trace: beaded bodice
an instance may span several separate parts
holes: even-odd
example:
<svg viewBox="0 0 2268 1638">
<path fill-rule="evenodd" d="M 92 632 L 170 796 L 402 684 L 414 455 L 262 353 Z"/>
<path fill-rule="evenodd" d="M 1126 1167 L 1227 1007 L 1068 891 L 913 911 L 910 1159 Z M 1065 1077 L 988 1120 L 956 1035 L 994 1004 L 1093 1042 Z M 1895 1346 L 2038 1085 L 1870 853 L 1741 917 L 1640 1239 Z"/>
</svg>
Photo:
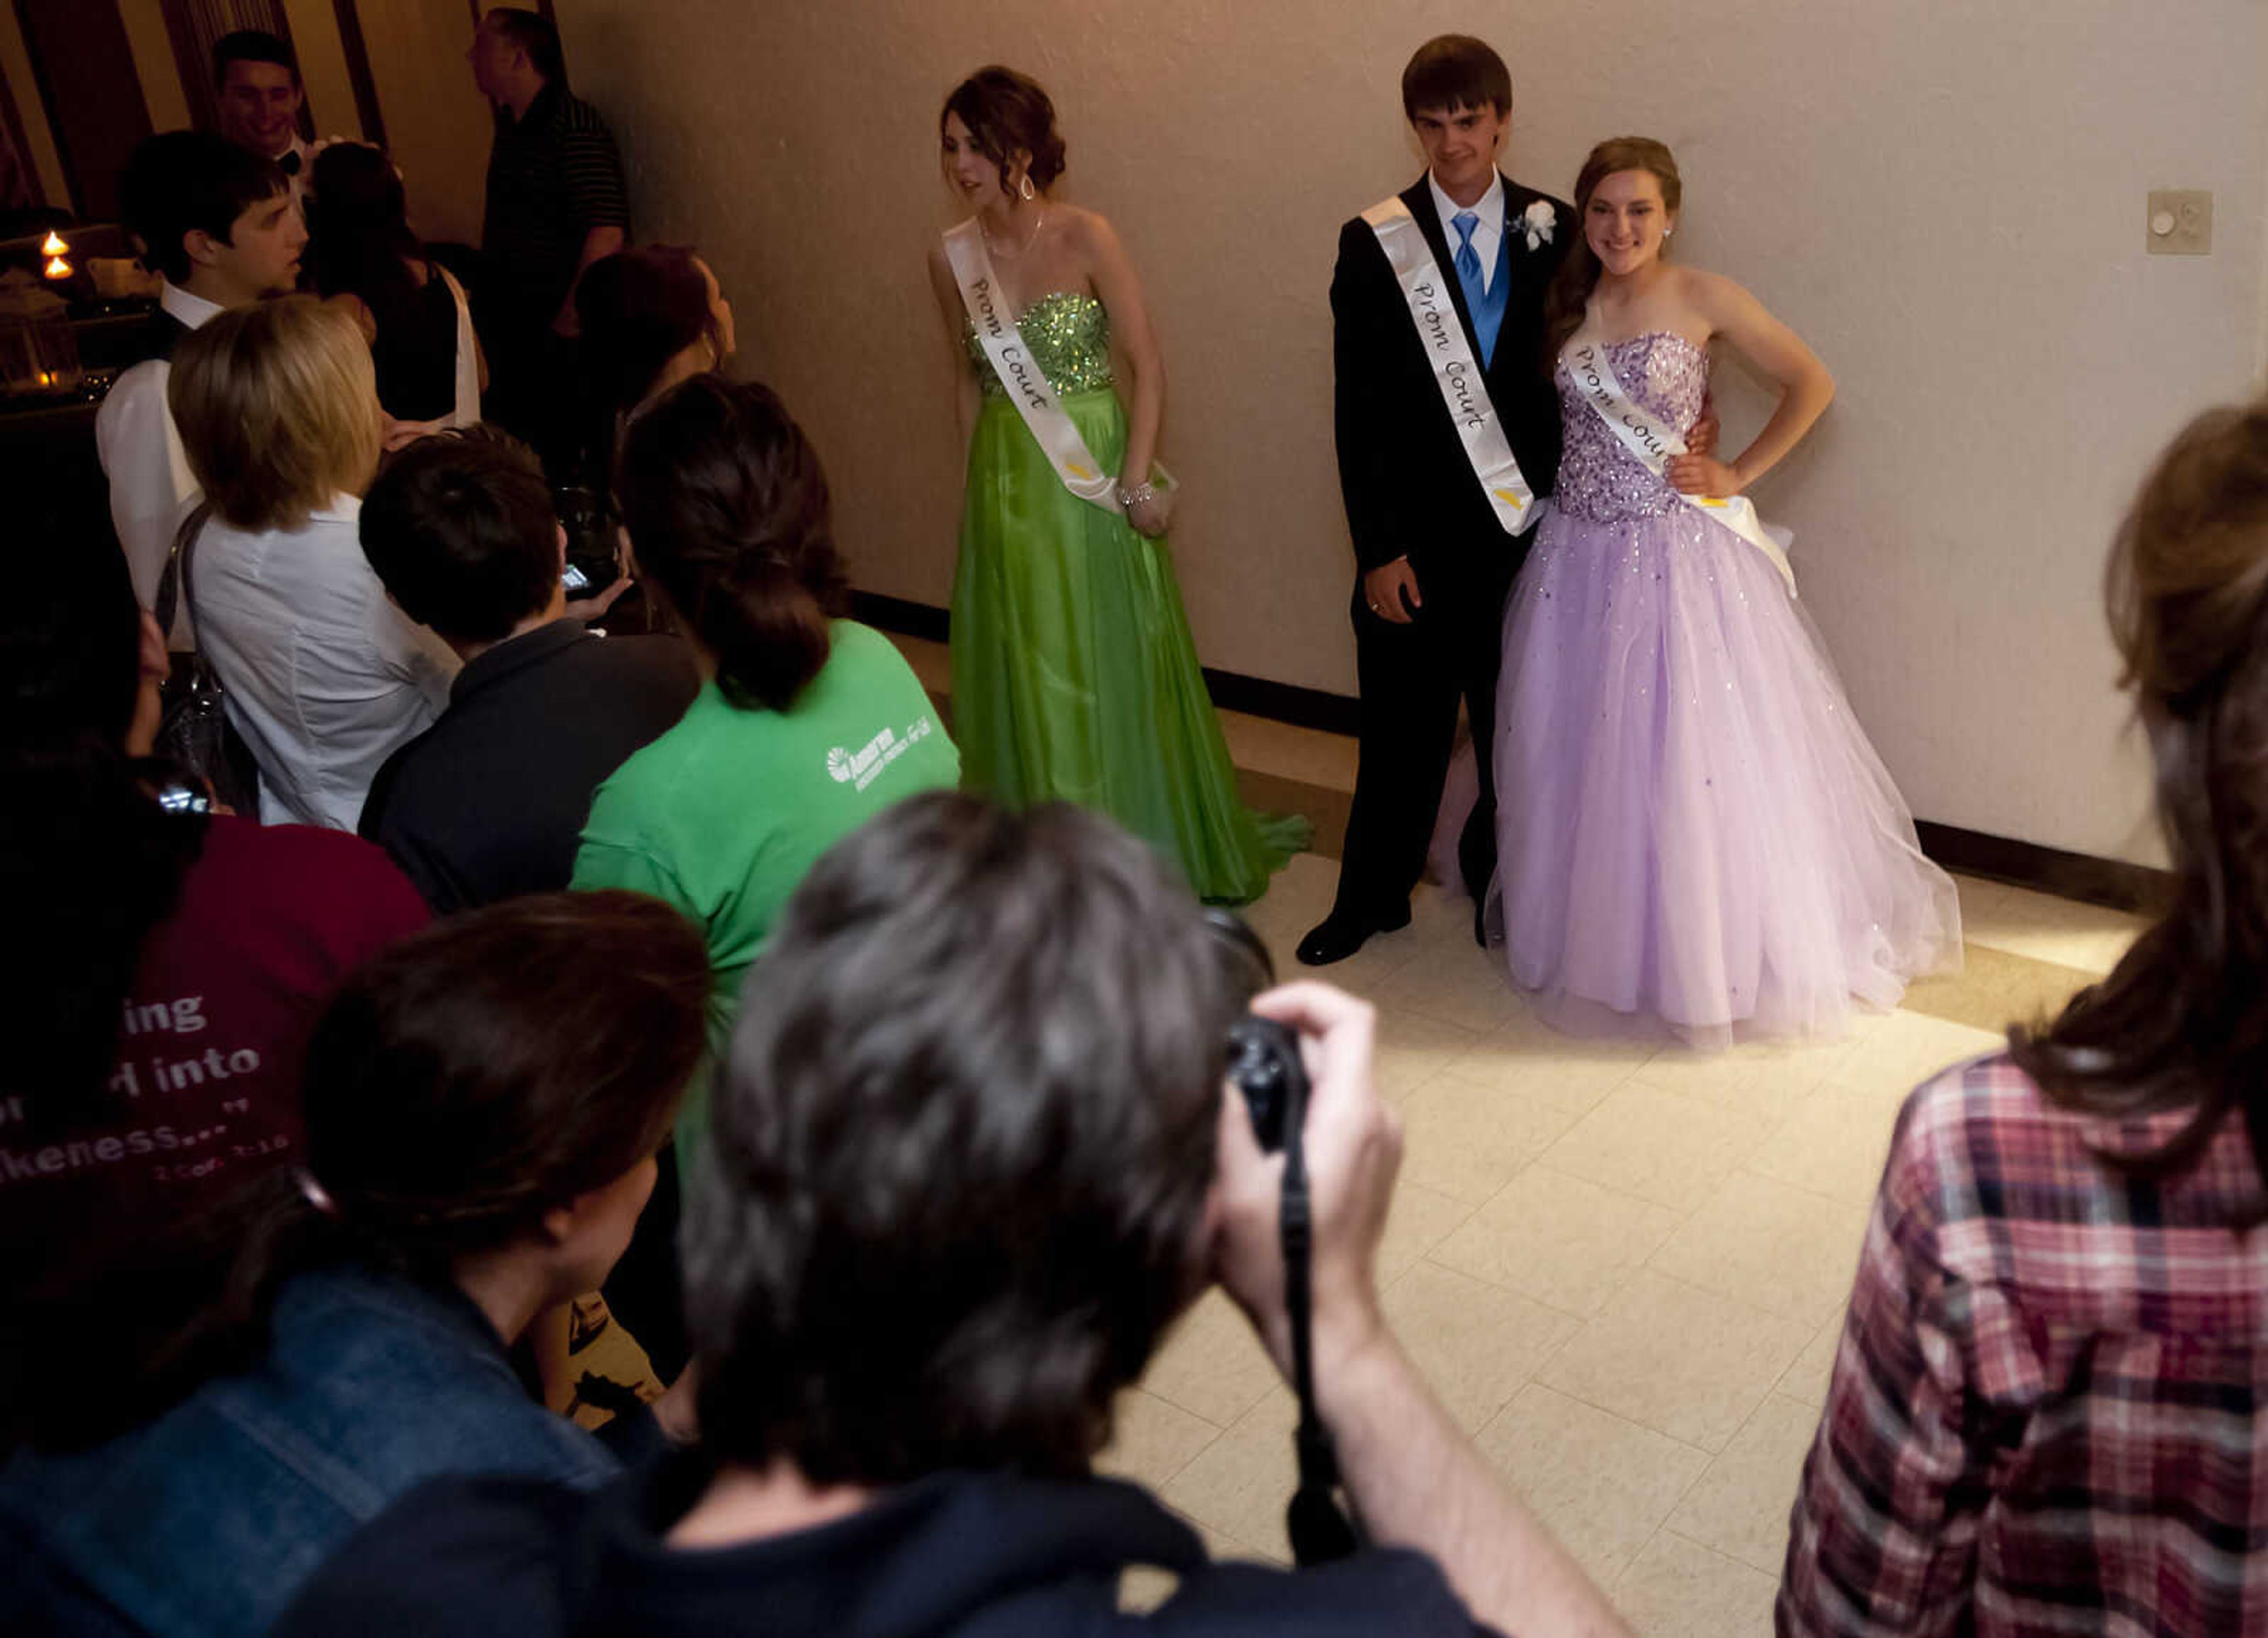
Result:
<svg viewBox="0 0 2268 1638">
<path fill-rule="evenodd" d="M 1113 385 L 1108 313 L 1100 299 L 1086 292 L 1056 291 L 1038 297 L 1017 320 L 1018 328 L 1036 363 L 1058 394 L 1109 387 Z M 1005 391 L 980 344 L 974 323 L 964 323 L 964 343 L 985 397 L 1004 396 Z"/>
<path fill-rule="evenodd" d="M 1556 505 L 1567 513 L 1600 523 L 1665 515 L 1678 504 L 1676 492 L 1628 451 L 1578 393 L 1564 363 L 1554 369 L 1565 431 L 1564 450 L 1554 492 Z M 1624 391 L 1643 408 L 1660 414 L 1683 435 L 1698 417 L 1708 384 L 1707 352 L 1672 332 L 1654 331 L 1607 345 L 1608 360 Z"/>
</svg>

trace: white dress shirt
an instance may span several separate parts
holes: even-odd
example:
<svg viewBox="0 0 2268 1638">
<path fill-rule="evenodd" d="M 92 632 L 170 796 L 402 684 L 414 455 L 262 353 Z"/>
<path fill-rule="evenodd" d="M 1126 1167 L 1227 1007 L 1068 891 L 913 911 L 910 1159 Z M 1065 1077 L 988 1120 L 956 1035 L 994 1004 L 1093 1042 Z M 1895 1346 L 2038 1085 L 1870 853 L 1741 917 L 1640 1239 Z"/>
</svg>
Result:
<svg viewBox="0 0 2268 1638">
<path fill-rule="evenodd" d="M 1460 245 L 1460 237 L 1452 219 L 1462 212 L 1471 211 L 1478 217 L 1469 241 L 1479 261 L 1484 291 L 1492 289 L 1506 212 L 1506 197 L 1501 173 L 1492 171 L 1489 188 L 1472 206 L 1458 206 L 1442 188 L 1428 170 L 1427 180 L 1453 263 Z"/>
<path fill-rule="evenodd" d="M 136 594 L 144 607 L 151 606 L 179 525 L 200 491 L 188 464 L 167 402 L 171 361 L 160 358 L 136 364 L 120 375 L 96 413 L 95 433 L 99 460 L 108 481 L 111 515 L 128 562 Z M 188 328 L 198 329 L 225 309 L 167 281 L 161 290 L 160 307 Z M 186 647 L 186 626 L 177 614 L 175 632 L 167 634 L 176 647 Z"/>
<path fill-rule="evenodd" d="M 202 651 L 220 676 L 231 719 L 250 746 L 259 767 L 262 823 L 299 823 L 354 831 L 373 777 L 392 751 L 431 725 L 444 707 L 460 661 L 438 636 L 409 619 L 388 598 L 358 544 L 359 500 L 342 495 L 297 530 L 247 533 L 215 518 L 206 525 L 195 562 L 195 597 Z"/>
</svg>

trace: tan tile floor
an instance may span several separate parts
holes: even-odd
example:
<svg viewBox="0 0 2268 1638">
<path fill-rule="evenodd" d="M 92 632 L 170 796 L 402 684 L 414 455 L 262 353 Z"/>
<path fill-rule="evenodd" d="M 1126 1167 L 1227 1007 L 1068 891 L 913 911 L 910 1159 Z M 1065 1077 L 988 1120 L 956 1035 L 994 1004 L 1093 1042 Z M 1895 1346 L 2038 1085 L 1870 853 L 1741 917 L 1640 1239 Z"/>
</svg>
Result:
<svg viewBox="0 0 2268 1638">
<path fill-rule="evenodd" d="M 1381 938 L 1328 976 L 1373 999 L 1381 1012 L 1381 1085 L 1405 1113 L 1406 1158 L 1383 1262 L 1388 1308 L 1421 1367 L 1456 1417 L 1645 1634 L 1744 1638 L 1768 1632 L 1790 1506 L 1832 1364 L 1845 1296 L 1896 1112 L 1911 1086 L 1945 1065 L 1997 1048 L 1998 1033 L 1910 1010 L 1863 1019 L 1845 1039 L 1701 1055 L 1671 1045 L 1571 1040 L 1542 1026 L 1469 937 L 1469 906 L 1421 887 L 1410 929 Z M 1211 1298 L 1178 1328 L 1129 1406 L 1110 1465 L 1150 1481 L 1220 1550 L 1280 1561 L 1288 1556 L 1280 1516 L 1292 1485 L 1291 1403 L 1226 1304 Z M 1961 881 L 1971 939 L 2080 981 L 2108 969 L 2138 928 L 2132 918 L 1997 885 Z M 1248 914 L 1289 972 L 1292 943 L 1329 906 L 1336 865 L 1303 855 Z"/>
<path fill-rule="evenodd" d="M 1990 989 L 1945 979 L 1837 1040 L 1701 1055 L 1674 1046 L 1574 1040 L 1543 1027 L 1469 936 L 1469 906 L 1421 887 L 1410 929 L 1380 938 L 1327 975 L 1381 1008 L 1380 1085 L 1406 1115 L 1406 1160 L 1381 1262 L 1388 1310 L 1414 1356 L 1455 1417 L 1646 1634 L 1748 1638 L 1766 1633 L 1798 1475 L 1831 1369 L 1844 1300 L 1895 1114 L 1911 1086 L 1948 1063 L 1997 1048 L 2000 1036 L 1964 1019 L 1994 1018 L 1998 995 L 2047 1006 L 2113 964 L 2141 925 L 2132 917 L 1964 878 L 1965 931 Z M 1124 1403 L 1105 1466 L 1147 1483 L 1199 1528 L 1217 1554 L 1286 1561 L 1282 1509 L 1292 1488 L 1292 1403 L 1236 1311 L 1216 1293 L 1197 1304 Z M 1351 786 L 1352 746 L 1342 738 L 1230 715 L 1224 724 L 1240 768 L 1341 792 Z M 1295 940 L 1329 907 L 1336 863 L 1302 855 L 1247 914 L 1288 973 Z M 941 650 L 918 644 L 917 668 L 942 688 Z"/>
</svg>

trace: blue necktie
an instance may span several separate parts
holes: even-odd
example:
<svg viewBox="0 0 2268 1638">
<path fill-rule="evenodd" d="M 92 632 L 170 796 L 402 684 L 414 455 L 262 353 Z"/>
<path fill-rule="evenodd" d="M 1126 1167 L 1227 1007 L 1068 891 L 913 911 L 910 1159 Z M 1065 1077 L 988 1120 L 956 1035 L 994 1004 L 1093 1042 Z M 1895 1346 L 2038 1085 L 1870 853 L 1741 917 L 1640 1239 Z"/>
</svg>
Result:
<svg viewBox="0 0 2268 1638">
<path fill-rule="evenodd" d="M 1480 261 L 1471 243 L 1471 237 L 1479 224 L 1476 213 L 1469 210 L 1457 213 L 1451 221 L 1461 236 L 1461 243 L 1454 259 L 1454 266 L 1468 299 L 1469 309 L 1476 312 L 1484 301 L 1486 293 Z"/>
</svg>

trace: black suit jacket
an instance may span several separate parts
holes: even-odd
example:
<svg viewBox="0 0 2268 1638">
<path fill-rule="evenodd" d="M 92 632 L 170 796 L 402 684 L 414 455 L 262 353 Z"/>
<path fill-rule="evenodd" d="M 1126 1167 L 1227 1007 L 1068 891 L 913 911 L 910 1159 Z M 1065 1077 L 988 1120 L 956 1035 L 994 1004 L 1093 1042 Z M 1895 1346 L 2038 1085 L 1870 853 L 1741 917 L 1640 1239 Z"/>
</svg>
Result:
<svg viewBox="0 0 2268 1638">
<path fill-rule="evenodd" d="M 153 359 L 171 360 L 180 341 L 190 333 L 190 327 L 161 306 L 153 312 L 136 335 L 125 362 L 125 366 Z"/>
<path fill-rule="evenodd" d="M 1520 549 L 1505 535 L 1469 461 L 1397 282 L 1371 227 L 1358 216 L 1343 227 L 1330 293 L 1335 330 L 1335 414 L 1337 456 L 1345 509 L 1359 568 L 1366 571 L 1407 554 L 1420 579 L 1470 569 L 1475 552 Z M 1494 354 L 1484 374 L 1489 394 L 1523 473 L 1538 497 L 1551 492 L 1560 456 L 1561 433 L 1557 393 L 1542 357 L 1544 293 L 1578 228 L 1572 206 L 1505 178 L 1511 288 Z M 1431 248 L 1469 342 L 1474 328 L 1425 176 L 1401 195 Z M 1530 251 L 1518 224 L 1531 202 L 1549 198 L 1558 220 L 1551 240 Z"/>
<path fill-rule="evenodd" d="M 572 618 L 563 618 L 490 648 L 466 665 L 453 685 L 450 706 L 427 731 L 394 751 L 376 775 L 359 820 L 360 834 L 384 846 L 437 913 L 446 914 L 529 892 L 567 887 L 594 792 L 629 757 L 676 724 L 698 691 L 701 680 L 683 644 L 664 636 L 595 636 Z"/>
</svg>

